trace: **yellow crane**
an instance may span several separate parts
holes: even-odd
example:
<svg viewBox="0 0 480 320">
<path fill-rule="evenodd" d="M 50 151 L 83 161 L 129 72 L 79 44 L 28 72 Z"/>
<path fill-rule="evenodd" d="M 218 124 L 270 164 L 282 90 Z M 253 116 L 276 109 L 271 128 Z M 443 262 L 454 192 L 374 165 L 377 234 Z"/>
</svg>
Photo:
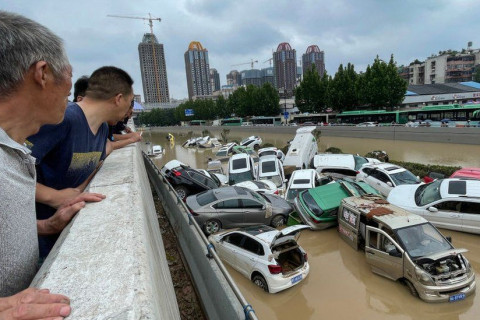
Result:
<svg viewBox="0 0 480 320">
<path fill-rule="evenodd" d="M 254 68 L 254 63 L 258 63 L 258 60 L 253 60 L 252 58 L 250 62 L 247 62 L 233 65 L 231 65 L 232 67 L 237 66 L 248 64 L 250 64 L 252 69 Z"/>
<path fill-rule="evenodd" d="M 262 63 L 264 63 L 269 62 L 270 68 L 272 66 L 272 62 L 273 58 L 270 58 L 266 60 Z"/>
<path fill-rule="evenodd" d="M 152 37 L 151 41 L 152 47 L 152 51 L 153 57 L 152 57 L 154 65 L 154 72 L 156 88 L 158 100 L 160 103 L 161 99 L 160 93 L 159 78 L 157 64 L 156 57 L 156 53 L 154 44 L 153 39 L 153 21 L 157 21 L 160 22 L 162 18 L 158 18 L 152 17 L 150 13 L 148 18 L 142 17 L 131 16 L 115 15 L 107 15 L 107 17 L 118 18 L 137 19 L 146 21 L 148 20 L 151 33 Z"/>
</svg>

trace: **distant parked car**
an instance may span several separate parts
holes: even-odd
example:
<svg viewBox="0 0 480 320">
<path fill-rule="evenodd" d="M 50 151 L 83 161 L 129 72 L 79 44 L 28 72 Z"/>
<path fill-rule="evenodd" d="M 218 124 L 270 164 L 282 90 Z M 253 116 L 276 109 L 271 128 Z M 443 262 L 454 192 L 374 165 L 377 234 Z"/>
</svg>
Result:
<svg viewBox="0 0 480 320">
<path fill-rule="evenodd" d="M 259 161 L 259 159 L 253 148 L 249 147 L 241 146 L 234 146 L 232 150 L 233 152 L 233 154 L 238 154 L 243 153 L 247 154 L 251 156 L 255 163 Z"/>
<path fill-rule="evenodd" d="M 240 143 L 241 146 L 249 147 L 255 149 L 255 150 L 259 148 L 262 143 L 262 139 L 258 136 L 250 136 L 250 137 L 243 139 Z"/>
<path fill-rule="evenodd" d="M 228 173 L 229 185 L 233 185 L 240 182 L 247 181 L 251 181 L 255 180 L 256 172 L 253 158 L 249 155 L 244 153 L 239 153 L 241 154 L 236 154 L 231 156 L 229 160 L 228 167 Z"/>
<path fill-rule="evenodd" d="M 237 143 L 231 142 L 233 143 L 229 143 L 222 147 L 216 152 L 215 157 L 217 160 L 221 161 L 225 161 L 229 159 L 229 157 L 233 152 L 233 147 L 237 146 Z"/>
<path fill-rule="evenodd" d="M 456 171 L 449 177 L 452 178 L 465 178 L 476 179 L 480 179 L 480 168 L 463 168 L 461 169 Z"/>
<path fill-rule="evenodd" d="M 351 196 L 361 196 L 370 194 L 375 195 L 379 195 L 378 191 L 363 182 L 355 182 L 352 180 L 338 180 L 338 181 L 321 186 L 301 192 L 298 197 L 295 198 L 294 203 L 296 214 L 292 214 L 288 224 L 302 223 L 307 225 L 313 230 L 322 230 L 337 225 L 337 212 L 342 200 Z"/>
<path fill-rule="evenodd" d="M 306 278 L 309 272 L 308 256 L 304 249 L 297 244 L 299 231 L 307 227 L 300 225 L 286 228 L 280 231 L 264 225 L 260 225 L 234 230 L 229 230 L 210 236 L 209 240 L 213 245 L 220 258 L 242 274 L 266 292 L 275 293 L 296 285 Z"/>
<path fill-rule="evenodd" d="M 356 181 L 363 181 L 370 185 L 386 197 L 394 187 L 406 184 L 419 184 L 421 180 L 405 168 L 389 163 L 381 163 L 379 164 L 366 164 L 361 167 L 356 177 Z"/>
<path fill-rule="evenodd" d="M 298 194 L 302 191 L 317 187 L 317 186 L 326 184 L 331 182 L 333 178 L 326 176 L 321 176 L 313 169 L 305 169 L 301 170 L 297 170 L 293 172 L 290 178 L 285 195 L 285 199 L 291 203 L 292 203 Z"/>
<path fill-rule="evenodd" d="M 374 122 L 363 122 L 356 125 L 358 127 L 374 127 L 378 126 L 378 123 Z"/>
<path fill-rule="evenodd" d="M 265 181 L 246 181 L 235 184 L 234 186 L 243 187 L 259 193 L 264 193 L 278 195 L 279 193 L 277 186 L 273 182 L 268 180 L 263 180 Z"/>
<path fill-rule="evenodd" d="M 198 193 L 203 191 L 217 188 L 221 186 L 222 184 L 216 176 L 212 174 L 213 175 L 208 176 L 201 172 L 200 172 L 177 160 L 173 160 L 164 165 L 164 166 L 161 170 L 180 198 L 183 200 L 189 195 Z"/>
<path fill-rule="evenodd" d="M 480 234 L 480 180 L 451 178 L 447 179 L 436 180 L 428 184 L 416 185 L 404 185 L 394 188 L 390 193 L 387 200 L 391 203 L 423 217 L 439 228 L 448 229 L 472 233 Z"/>
<path fill-rule="evenodd" d="M 284 194 L 285 190 L 285 185 L 286 181 L 283 167 L 281 162 L 274 154 L 269 156 L 265 156 L 261 157 L 258 164 L 256 180 L 261 181 L 268 180 L 273 182 L 279 190 L 282 195 Z"/>
<path fill-rule="evenodd" d="M 278 149 L 275 147 L 265 147 L 267 148 L 262 148 L 258 150 L 258 156 L 259 158 L 263 156 L 272 155 L 276 156 L 282 163 L 285 158 L 285 154 L 279 149 Z"/>
<path fill-rule="evenodd" d="M 289 214 L 294 209 L 287 201 L 278 196 L 258 193 L 245 188 L 232 186 L 207 191 L 187 198 L 186 203 L 195 220 L 203 229 L 207 235 L 218 232 L 222 228 L 226 229 L 251 225 L 266 224 L 276 227 L 285 224 Z"/>
</svg>

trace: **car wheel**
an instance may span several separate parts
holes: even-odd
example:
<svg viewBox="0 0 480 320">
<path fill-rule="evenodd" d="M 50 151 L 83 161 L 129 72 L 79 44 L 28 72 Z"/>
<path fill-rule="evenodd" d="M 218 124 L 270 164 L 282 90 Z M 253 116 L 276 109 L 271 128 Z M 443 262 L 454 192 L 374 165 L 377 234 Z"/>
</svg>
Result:
<svg viewBox="0 0 480 320">
<path fill-rule="evenodd" d="M 207 235 L 210 235 L 219 231 L 220 231 L 221 227 L 221 225 L 220 221 L 216 220 L 208 220 L 204 225 L 204 230 Z"/>
<path fill-rule="evenodd" d="M 414 286 L 409 280 L 405 279 L 405 282 L 410 292 L 414 297 L 418 297 L 418 293 L 415 287 Z"/>
<path fill-rule="evenodd" d="M 258 151 L 260 147 L 260 145 L 259 144 L 255 144 L 257 145 L 253 145 L 255 146 L 253 147 L 255 151 Z"/>
<path fill-rule="evenodd" d="M 257 275 L 254 276 L 252 282 L 253 280 L 253 283 L 261 288 L 266 292 L 269 292 L 268 285 L 266 281 L 263 276 L 257 274 Z"/>
<path fill-rule="evenodd" d="M 280 215 L 277 215 L 273 217 L 271 221 L 271 226 L 276 227 L 277 227 L 281 226 L 285 224 L 285 220 L 286 220 L 284 216 Z"/>
<path fill-rule="evenodd" d="M 183 200 L 188 196 L 188 190 L 183 186 L 178 186 L 174 188 L 179 197 Z"/>
</svg>

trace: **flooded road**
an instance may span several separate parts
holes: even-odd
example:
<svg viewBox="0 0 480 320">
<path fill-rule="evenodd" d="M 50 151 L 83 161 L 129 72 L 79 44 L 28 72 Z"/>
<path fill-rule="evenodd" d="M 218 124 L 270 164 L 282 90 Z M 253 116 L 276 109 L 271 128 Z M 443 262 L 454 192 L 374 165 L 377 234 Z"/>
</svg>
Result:
<svg viewBox="0 0 480 320">
<path fill-rule="evenodd" d="M 238 272 L 227 266 L 229 271 L 247 300 L 253 307 L 259 319 L 336 319 L 418 319 L 453 320 L 480 319 L 480 294 L 473 295 L 462 301 L 452 303 L 428 304 L 412 296 L 406 286 L 372 273 L 366 261 L 363 251 L 355 251 L 340 238 L 336 229 L 332 228 L 324 231 L 302 231 L 299 243 L 308 253 L 310 268 L 309 276 L 297 286 L 276 294 L 269 294 L 262 291 Z M 363 154 L 369 151 L 381 149 L 387 151 L 391 159 L 436 164 L 467 166 L 480 166 L 479 160 L 480 146 L 380 140 L 331 137 L 322 137 L 319 144 L 320 152 L 333 145 L 347 152 Z M 186 149 L 180 146 L 186 137 L 176 136 L 177 144 L 171 144 L 165 139 L 166 131 L 144 132 L 143 140 L 162 145 L 166 150 L 164 156 L 153 159 L 160 168 L 171 159 L 177 159 L 197 168 L 205 168 L 209 157 L 213 157 L 210 149 Z M 480 276 L 480 245 L 479 236 L 446 230 L 440 230 L 447 236 L 452 236 L 454 247 L 469 249 L 466 255 L 476 273 L 477 283 Z M 279 147 L 284 146 L 294 135 L 263 133 L 261 136 L 265 143 L 271 143 Z M 229 136 L 229 141 L 243 139 L 246 135 L 236 135 L 233 129 Z"/>
</svg>

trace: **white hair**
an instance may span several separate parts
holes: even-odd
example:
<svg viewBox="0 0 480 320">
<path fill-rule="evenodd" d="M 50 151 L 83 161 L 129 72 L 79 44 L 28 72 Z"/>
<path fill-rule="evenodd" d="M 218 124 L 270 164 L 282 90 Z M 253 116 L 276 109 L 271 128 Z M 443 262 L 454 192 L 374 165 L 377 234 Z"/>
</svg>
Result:
<svg viewBox="0 0 480 320">
<path fill-rule="evenodd" d="M 0 99 L 10 95 L 17 89 L 24 79 L 24 77 L 32 65 L 40 61 L 45 61 L 49 65 L 56 80 L 60 81 L 65 78 L 64 73 L 70 66 L 69 62 L 64 49 L 62 39 L 55 35 L 47 28 L 34 21 L 20 15 L 0 10 Z"/>
</svg>

